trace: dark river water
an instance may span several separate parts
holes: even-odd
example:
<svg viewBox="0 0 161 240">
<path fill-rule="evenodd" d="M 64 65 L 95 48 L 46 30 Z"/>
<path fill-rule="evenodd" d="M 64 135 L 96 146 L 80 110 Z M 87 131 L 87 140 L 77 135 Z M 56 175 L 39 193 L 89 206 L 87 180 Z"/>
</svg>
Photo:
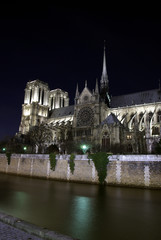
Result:
<svg viewBox="0 0 161 240">
<path fill-rule="evenodd" d="M 106 186 L 102 187 L 95 185 L 91 185 L 36 179 L 0 174 L 0 211 L 20 218 L 40 226 L 45 227 L 82 240 L 100 240 L 104 239 L 115 240 L 135 240 L 142 239 L 161 240 L 161 190 L 150 190 L 123 188 Z"/>
</svg>

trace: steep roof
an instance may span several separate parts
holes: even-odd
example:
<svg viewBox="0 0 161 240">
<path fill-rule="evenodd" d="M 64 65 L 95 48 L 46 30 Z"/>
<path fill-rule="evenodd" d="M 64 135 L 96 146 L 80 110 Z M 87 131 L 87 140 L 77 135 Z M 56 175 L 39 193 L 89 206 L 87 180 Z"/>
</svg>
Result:
<svg viewBox="0 0 161 240">
<path fill-rule="evenodd" d="M 74 105 L 70 105 L 72 106 L 62 107 L 64 108 L 53 109 L 49 118 L 57 118 L 67 116 L 75 114 L 74 113 Z"/>
<path fill-rule="evenodd" d="M 105 124 L 109 125 L 119 123 L 120 125 L 120 122 L 116 116 L 112 113 L 108 116 L 107 117 L 101 124 L 103 125 Z"/>
<path fill-rule="evenodd" d="M 159 89 L 156 89 L 152 90 L 146 91 L 134 93 L 125 95 L 117 96 L 112 97 L 111 102 L 111 107 L 114 108 L 126 106 L 137 105 L 146 103 L 161 102 L 161 91 Z"/>
</svg>

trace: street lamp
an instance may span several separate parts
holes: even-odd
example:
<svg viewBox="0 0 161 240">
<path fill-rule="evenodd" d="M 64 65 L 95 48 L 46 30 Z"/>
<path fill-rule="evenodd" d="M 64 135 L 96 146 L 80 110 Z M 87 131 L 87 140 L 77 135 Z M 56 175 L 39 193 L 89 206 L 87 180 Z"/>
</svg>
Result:
<svg viewBox="0 0 161 240">
<path fill-rule="evenodd" d="M 5 146 L 3 149 L 2 147 L 2 151 L 5 152 L 6 150 Z"/>
<path fill-rule="evenodd" d="M 24 152 L 28 149 L 27 148 L 25 145 L 23 148 Z"/>
<path fill-rule="evenodd" d="M 81 145 L 80 147 L 84 154 L 86 153 L 89 148 L 89 146 L 85 144 Z"/>
</svg>

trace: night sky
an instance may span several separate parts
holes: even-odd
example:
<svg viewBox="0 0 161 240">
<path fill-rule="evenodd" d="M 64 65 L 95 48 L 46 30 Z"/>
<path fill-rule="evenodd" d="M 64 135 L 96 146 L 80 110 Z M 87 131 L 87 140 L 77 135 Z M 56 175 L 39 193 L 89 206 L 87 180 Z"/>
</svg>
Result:
<svg viewBox="0 0 161 240">
<path fill-rule="evenodd" d="M 158 83 L 161 78 L 161 15 L 157 9 L 157 5 L 152 13 L 152 9 L 141 11 L 133 11 L 133 8 L 122 11 L 119 9 L 117 11 L 104 6 L 81 7 L 54 5 L 15 5 L 11 4 L 5 5 L 0 4 L 0 107 L 1 111 L 0 124 L 0 140 L 5 136 L 11 136 L 18 132 L 21 116 L 21 109 L 24 98 L 24 90 L 27 82 L 31 80 L 39 79 L 49 84 L 50 89 L 60 88 L 69 92 L 70 104 L 73 104 L 76 86 L 78 82 L 80 92 L 83 88 L 86 79 L 90 90 L 94 89 L 96 78 L 100 81 L 102 71 L 103 51 L 104 40 L 106 40 L 106 51 L 107 69 L 110 85 L 110 93 L 112 96 L 158 88 Z"/>
</svg>

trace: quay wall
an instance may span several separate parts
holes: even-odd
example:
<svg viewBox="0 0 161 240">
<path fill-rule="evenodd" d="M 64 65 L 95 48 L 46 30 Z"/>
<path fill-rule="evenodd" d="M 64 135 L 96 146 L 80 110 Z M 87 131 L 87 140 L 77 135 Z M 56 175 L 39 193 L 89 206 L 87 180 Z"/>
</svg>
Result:
<svg viewBox="0 0 161 240">
<path fill-rule="evenodd" d="M 33 177 L 37 177 L 56 180 L 71 181 L 89 183 L 98 184 L 97 170 L 96 170 L 93 162 L 87 158 L 87 155 L 76 155 L 74 162 L 75 162 L 75 169 L 73 174 L 71 173 L 69 163 L 69 159 L 70 155 L 57 155 L 57 162 L 55 171 L 51 170 L 50 167 L 49 155 L 45 154 L 12 154 L 11 159 L 10 165 L 9 165 L 5 154 L 0 154 L 0 172 L 8 174 L 12 174 Z M 107 185 L 122 186 L 136 187 L 147 188 L 154 188 L 161 189 L 161 155 L 113 155 L 109 157 L 109 162 L 107 166 L 107 172 L 106 183 Z"/>
</svg>

